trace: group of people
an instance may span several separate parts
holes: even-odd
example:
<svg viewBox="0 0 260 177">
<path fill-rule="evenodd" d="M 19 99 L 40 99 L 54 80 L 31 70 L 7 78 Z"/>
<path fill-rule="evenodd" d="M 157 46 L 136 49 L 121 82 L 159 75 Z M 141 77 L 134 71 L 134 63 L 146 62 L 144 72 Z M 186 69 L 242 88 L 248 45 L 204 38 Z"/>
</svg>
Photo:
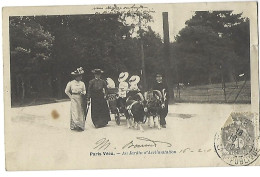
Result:
<svg viewBox="0 0 260 177">
<path fill-rule="evenodd" d="M 73 80 L 68 83 L 65 89 L 65 93 L 67 94 L 71 101 L 70 116 L 70 129 L 77 131 L 85 131 L 86 112 L 86 108 L 88 108 L 91 102 L 91 118 L 94 125 L 97 128 L 105 127 L 111 119 L 110 114 L 109 108 L 107 102 L 108 87 L 114 87 L 114 83 L 110 83 L 109 80 L 104 80 L 100 78 L 103 72 L 101 69 L 95 69 L 91 71 L 94 75 L 94 79 L 89 81 L 88 89 L 86 90 L 85 84 L 82 80 L 82 76 L 84 73 L 82 66 L 71 73 Z M 118 92 L 118 107 L 125 105 L 128 99 L 126 98 L 136 97 L 134 96 L 138 95 L 142 97 L 142 94 L 137 94 L 141 92 L 138 86 L 138 82 L 140 81 L 140 77 L 135 75 L 135 76 L 130 77 L 127 84 L 126 80 L 129 74 L 126 72 L 122 72 L 124 73 L 120 73 L 118 81 L 119 81 Z M 160 116 L 160 123 L 162 127 L 166 128 L 166 123 L 165 119 L 167 115 L 168 111 L 168 90 L 167 86 L 163 81 L 162 74 L 158 73 L 156 76 L 156 81 L 152 88 L 153 89 L 161 91 L 164 90 L 166 100 Z M 87 101 L 86 100 L 87 105 L 85 104 L 84 95 L 86 95 Z"/>
<path fill-rule="evenodd" d="M 78 131 L 84 131 L 85 127 L 86 115 L 85 108 L 89 105 L 91 100 L 91 116 L 93 124 L 96 128 L 100 128 L 106 126 L 111 119 L 109 109 L 106 101 L 107 93 L 107 85 L 105 81 L 101 79 L 101 74 L 104 72 L 100 69 L 95 69 L 91 71 L 94 75 L 94 79 L 89 81 L 89 85 L 87 91 L 84 83 L 82 80 L 82 76 L 84 73 L 83 67 L 81 67 L 71 73 L 74 79 L 68 83 L 65 89 L 65 93 L 67 94 L 71 101 L 70 118 L 70 129 Z M 87 105 L 84 104 L 84 95 L 87 95 Z"/>
</svg>

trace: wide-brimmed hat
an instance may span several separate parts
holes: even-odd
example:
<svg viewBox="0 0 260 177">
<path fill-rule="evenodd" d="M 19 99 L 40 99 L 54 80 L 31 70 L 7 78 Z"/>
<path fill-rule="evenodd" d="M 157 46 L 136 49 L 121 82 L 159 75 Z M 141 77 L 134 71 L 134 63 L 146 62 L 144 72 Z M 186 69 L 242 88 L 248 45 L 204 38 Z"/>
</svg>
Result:
<svg viewBox="0 0 260 177">
<path fill-rule="evenodd" d="M 156 73 L 156 77 L 162 77 L 164 76 L 160 73 Z"/>
<path fill-rule="evenodd" d="M 121 82 L 127 81 L 125 80 L 128 78 L 129 74 L 128 72 L 121 72 L 119 75 L 118 81 Z"/>
<path fill-rule="evenodd" d="M 140 77 L 136 75 L 134 75 L 130 77 L 129 82 L 130 85 L 135 85 L 139 83 L 140 79 Z"/>
<path fill-rule="evenodd" d="M 100 69 L 94 69 L 93 68 L 92 73 L 97 74 L 102 74 L 104 71 Z"/>
<path fill-rule="evenodd" d="M 107 88 L 115 88 L 115 81 L 114 83 L 113 79 L 109 78 L 106 79 L 107 84 Z"/>
<path fill-rule="evenodd" d="M 70 73 L 72 74 L 71 75 L 77 76 L 80 75 L 84 74 L 84 71 L 82 67 L 78 68 L 74 71 Z"/>
</svg>

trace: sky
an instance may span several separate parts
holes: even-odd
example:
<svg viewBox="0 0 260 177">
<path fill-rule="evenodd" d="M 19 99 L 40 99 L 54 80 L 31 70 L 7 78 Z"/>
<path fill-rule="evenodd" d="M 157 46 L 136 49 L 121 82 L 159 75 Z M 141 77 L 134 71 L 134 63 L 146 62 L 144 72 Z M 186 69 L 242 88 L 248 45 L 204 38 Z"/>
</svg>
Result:
<svg viewBox="0 0 260 177">
<path fill-rule="evenodd" d="M 257 17 L 255 9 L 255 2 L 239 2 L 211 3 L 204 2 L 200 3 L 173 3 L 169 4 L 165 3 L 142 4 L 144 10 L 148 9 L 154 12 L 150 13 L 153 17 L 154 22 L 150 23 L 151 28 L 163 38 L 163 25 L 162 12 L 168 12 L 169 28 L 170 37 L 170 41 L 173 42 L 175 37 L 181 29 L 185 27 L 185 22 L 193 16 L 196 11 L 212 11 L 223 10 L 232 11 L 235 13 L 243 13 L 243 17 L 255 18 Z M 106 9 L 108 6 L 113 7 L 115 6 L 113 4 L 107 5 L 102 5 L 80 6 L 74 6 L 73 8 L 69 6 L 63 6 L 65 7 L 43 9 L 43 12 L 38 9 L 34 8 L 29 10 L 31 11 L 27 13 L 30 14 L 40 15 L 43 13 L 51 14 L 55 14 L 59 13 L 60 15 L 75 14 L 93 14 L 97 12 L 102 13 L 108 9 Z M 117 6 L 121 12 L 126 11 L 131 7 L 135 6 L 139 6 L 141 5 L 127 4 L 121 4 Z M 131 8 L 135 10 L 137 9 Z"/>
<path fill-rule="evenodd" d="M 163 25 L 162 12 L 168 12 L 168 17 L 169 25 L 170 41 L 172 42 L 174 41 L 174 37 L 178 34 L 181 29 L 185 27 L 185 22 L 190 19 L 191 19 L 195 12 L 197 11 L 215 9 L 213 8 L 207 8 L 209 7 L 204 5 L 204 6 L 199 4 L 191 6 L 191 4 L 179 4 L 169 5 L 165 4 L 167 5 L 152 5 L 149 7 L 155 11 L 156 12 L 152 14 L 154 21 L 155 22 L 150 23 L 151 28 L 163 38 Z M 246 6 L 243 7 L 243 5 L 235 8 L 233 7 L 228 8 L 229 6 L 224 7 L 226 8 L 216 8 L 216 10 L 233 10 L 233 13 L 243 13 L 242 16 L 244 17 L 248 17 L 250 16 L 250 12 L 246 10 Z"/>
<path fill-rule="evenodd" d="M 172 11 L 168 11 L 169 32 L 169 34 L 171 43 L 172 42 L 174 41 L 174 37 L 178 34 L 181 29 L 185 27 L 185 22 L 191 18 L 194 14 L 195 13 L 191 11 L 181 12 L 179 13 L 175 11 L 175 13 Z M 155 32 L 160 34 L 161 38 L 163 38 L 163 23 L 162 12 L 164 12 L 165 11 L 160 9 L 155 11 L 157 12 L 151 15 L 153 15 L 154 22 L 149 24 L 151 27 Z"/>
<path fill-rule="evenodd" d="M 145 4 L 143 9 L 138 7 L 140 7 L 140 5 L 135 5 L 131 4 L 133 5 L 117 5 L 117 10 L 121 12 L 128 11 L 130 8 L 133 12 L 137 8 L 139 8 L 139 11 L 144 11 L 151 10 L 150 14 L 151 14 L 153 18 L 153 22 L 148 23 L 148 26 L 152 26 L 151 27 L 155 32 L 160 34 L 161 38 L 163 38 L 163 24 L 162 13 L 164 12 L 168 12 L 169 28 L 170 37 L 170 41 L 174 41 L 174 38 L 183 27 L 185 27 L 185 22 L 189 19 L 191 18 L 194 13 L 194 12 L 188 10 L 184 11 L 178 8 L 174 8 L 174 6 L 165 4 Z M 115 6 L 111 5 L 109 6 L 105 6 L 105 7 L 100 6 L 96 6 L 96 10 L 95 8 L 94 11 L 102 12 L 106 11 L 110 13 L 111 12 L 110 7 L 112 8 Z M 133 19 L 132 21 L 131 18 L 127 18 L 126 21 L 129 24 L 133 23 Z M 108 10 L 105 8 L 109 8 Z"/>
</svg>

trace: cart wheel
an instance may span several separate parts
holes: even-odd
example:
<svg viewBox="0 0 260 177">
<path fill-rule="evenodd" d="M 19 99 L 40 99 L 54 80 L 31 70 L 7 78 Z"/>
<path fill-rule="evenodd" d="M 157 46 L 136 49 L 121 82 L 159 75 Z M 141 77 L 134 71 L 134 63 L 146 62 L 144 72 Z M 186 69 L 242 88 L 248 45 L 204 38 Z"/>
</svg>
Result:
<svg viewBox="0 0 260 177">
<path fill-rule="evenodd" d="M 115 118 L 117 125 L 120 125 L 120 116 L 118 115 L 116 115 Z"/>
<path fill-rule="evenodd" d="M 117 125 L 120 125 L 120 114 L 118 108 L 115 115 L 115 120 Z"/>
</svg>

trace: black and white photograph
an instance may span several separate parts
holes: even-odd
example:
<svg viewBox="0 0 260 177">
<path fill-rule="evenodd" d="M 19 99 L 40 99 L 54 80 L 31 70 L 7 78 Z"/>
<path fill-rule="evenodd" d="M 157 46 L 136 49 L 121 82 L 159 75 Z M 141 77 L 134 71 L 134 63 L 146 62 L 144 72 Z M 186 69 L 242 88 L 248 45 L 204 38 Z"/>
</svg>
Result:
<svg viewBox="0 0 260 177">
<path fill-rule="evenodd" d="M 128 168 L 145 168 L 237 166 L 260 165 L 259 157 L 259 102 L 257 2 L 220 2 L 214 3 L 159 4 L 120 4 L 77 6 L 23 7 L 8 7 L 3 9 L 4 73 L 5 119 L 5 141 L 6 169 L 10 171 L 91 169 Z"/>
</svg>

